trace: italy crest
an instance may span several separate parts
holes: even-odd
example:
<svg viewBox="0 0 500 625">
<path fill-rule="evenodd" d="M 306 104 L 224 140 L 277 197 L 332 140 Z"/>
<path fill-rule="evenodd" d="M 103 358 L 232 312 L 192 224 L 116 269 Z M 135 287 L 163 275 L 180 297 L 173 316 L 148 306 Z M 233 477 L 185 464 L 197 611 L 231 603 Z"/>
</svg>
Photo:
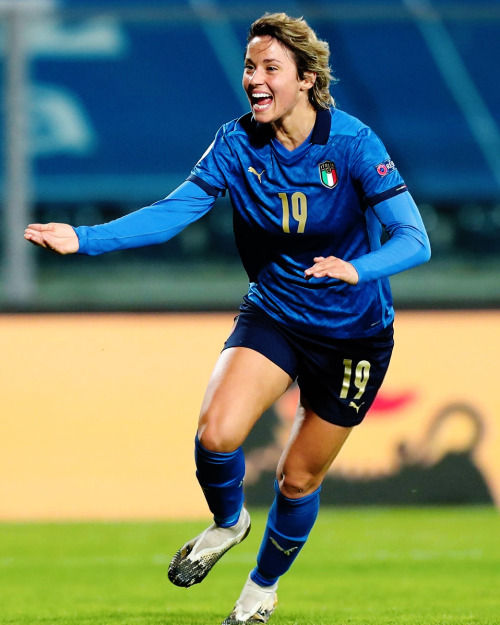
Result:
<svg viewBox="0 0 500 625">
<path fill-rule="evenodd" d="M 320 177 L 322 184 L 328 188 L 333 189 L 337 184 L 338 178 L 334 162 L 330 161 L 326 161 L 319 164 L 319 169 Z"/>
</svg>

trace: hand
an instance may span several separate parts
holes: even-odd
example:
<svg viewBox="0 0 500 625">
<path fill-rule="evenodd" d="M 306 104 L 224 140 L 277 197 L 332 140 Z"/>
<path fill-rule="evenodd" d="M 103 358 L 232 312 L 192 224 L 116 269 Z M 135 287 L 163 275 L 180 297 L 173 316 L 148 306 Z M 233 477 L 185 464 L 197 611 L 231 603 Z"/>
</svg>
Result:
<svg viewBox="0 0 500 625">
<path fill-rule="evenodd" d="M 320 256 L 313 259 L 315 264 L 304 271 L 306 278 L 313 277 L 318 278 L 329 277 L 341 280 L 349 284 L 354 285 L 358 284 L 359 278 L 358 273 L 352 264 L 348 262 L 333 256 L 325 257 Z"/>
<path fill-rule="evenodd" d="M 35 245 L 55 252 L 62 255 L 78 252 L 79 244 L 78 238 L 72 226 L 61 223 L 49 223 L 47 224 L 30 224 L 25 231 L 24 238 Z"/>
</svg>

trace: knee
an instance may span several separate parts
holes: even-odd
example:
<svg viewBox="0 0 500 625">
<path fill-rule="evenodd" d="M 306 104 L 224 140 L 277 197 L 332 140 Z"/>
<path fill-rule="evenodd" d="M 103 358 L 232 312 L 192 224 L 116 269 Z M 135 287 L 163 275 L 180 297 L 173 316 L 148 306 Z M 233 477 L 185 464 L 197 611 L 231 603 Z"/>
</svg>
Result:
<svg viewBox="0 0 500 625">
<path fill-rule="evenodd" d="M 307 496 L 319 488 L 321 484 L 321 477 L 310 473 L 304 472 L 296 473 L 290 472 L 292 473 L 282 473 L 281 475 L 277 475 L 278 484 L 282 495 L 290 499 L 296 499 Z"/>
<path fill-rule="evenodd" d="M 202 417 L 199 424 L 198 431 L 198 438 L 203 447 L 210 451 L 222 453 L 229 453 L 234 451 L 239 447 L 241 443 L 228 426 L 224 424 L 223 420 L 214 418 Z"/>
</svg>

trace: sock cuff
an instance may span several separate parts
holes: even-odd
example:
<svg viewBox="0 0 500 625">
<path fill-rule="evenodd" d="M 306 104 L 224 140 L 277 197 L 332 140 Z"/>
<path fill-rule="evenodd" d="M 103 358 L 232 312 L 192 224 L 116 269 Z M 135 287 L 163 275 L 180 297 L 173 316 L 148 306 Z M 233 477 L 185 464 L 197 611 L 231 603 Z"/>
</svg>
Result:
<svg viewBox="0 0 500 625">
<path fill-rule="evenodd" d="M 242 448 L 238 447 L 235 451 L 231 452 L 217 452 L 206 449 L 201 443 L 198 437 L 198 434 L 196 434 L 195 439 L 195 453 L 202 457 L 203 459 L 208 460 L 213 464 L 224 463 L 237 457 L 242 453 Z"/>
<path fill-rule="evenodd" d="M 251 571 L 250 576 L 251 580 L 258 585 L 264 587 L 269 587 L 274 585 L 279 579 L 279 575 L 278 577 L 270 578 L 263 576 L 257 566 Z"/>
<path fill-rule="evenodd" d="M 219 517 L 215 515 L 213 516 L 214 521 L 218 526 L 226 528 L 232 527 L 238 523 L 241 513 L 241 509 L 232 515 L 228 517 Z"/>
</svg>

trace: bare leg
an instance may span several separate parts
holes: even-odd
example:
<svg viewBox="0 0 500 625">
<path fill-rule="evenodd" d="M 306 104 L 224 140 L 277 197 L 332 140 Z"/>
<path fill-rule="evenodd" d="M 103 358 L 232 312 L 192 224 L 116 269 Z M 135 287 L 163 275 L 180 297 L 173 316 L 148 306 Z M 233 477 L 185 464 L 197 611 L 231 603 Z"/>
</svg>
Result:
<svg viewBox="0 0 500 625">
<path fill-rule="evenodd" d="M 264 411 L 268 408 L 285 392 L 292 382 L 290 376 L 279 367 L 260 353 L 246 347 L 233 347 L 223 351 L 217 362 L 208 385 L 201 409 L 198 431 L 198 437 L 205 448 L 213 451 L 226 452 L 234 451 L 240 446 Z"/>
<path fill-rule="evenodd" d="M 242 347 L 234 347 L 223 351 L 218 360 L 208 386 L 201 410 L 195 449 L 197 474 L 209 507 L 214 516 L 214 522 L 207 530 L 184 545 L 174 556 L 169 568 L 169 578 L 174 584 L 186 587 L 202 581 L 216 563 L 227 551 L 246 537 L 250 529 L 250 517 L 243 505 L 244 456 L 240 446 L 259 417 L 291 384 L 291 378 L 280 368 L 256 351 Z"/>
<path fill-rule="evenodd" d="M 282 494 L 291 499 L 305 496 L 318 489 L 331 465 L 353 429 L 332 424 L 324 420 L 312 411 L 302 396 L 297 412 L 290 436 L 277 467 L 277 478 Z"/>
<path fill-rule="evenodd" d="M 222 625 L 234 625 L 238 623 L 254 621 L 267 622 L 276 605 L 278 580 L 290 567 L 304 544 L 315 522 L 319 507 L 319 488 L 328 469 L 342 447 L 352 428 L 344 428 L 327 422 L 314 413 L 304 398 L 301 398 L 290 437 L 278 465 L 276 496 L 269 513 L 266 528 L 257 560 L 258 565 L 249 576 L 231 614 L 227 618 Z"/>
</svg>

